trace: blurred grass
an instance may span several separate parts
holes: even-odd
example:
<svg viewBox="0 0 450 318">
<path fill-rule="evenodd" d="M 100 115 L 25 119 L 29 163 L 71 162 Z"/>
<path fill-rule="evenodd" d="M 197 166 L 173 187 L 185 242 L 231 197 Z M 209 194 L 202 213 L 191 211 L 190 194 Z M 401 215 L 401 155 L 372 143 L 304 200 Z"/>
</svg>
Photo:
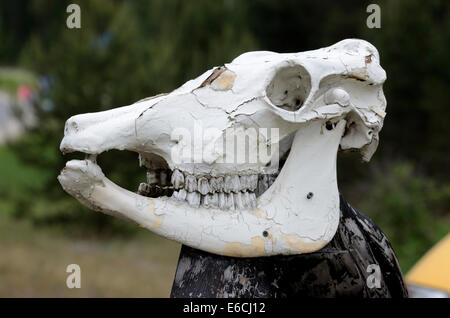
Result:
<svg viewBox="0 0 450 318">
<path fill-rule="evenodd" d="M 18 206 L 12 201 L 21 191 L 39 186 L 48 176 L 40 170 L 34 169 L 21 162 L 10 148 L 2 146 L 0 152 L 0 297 L 169 297 L 178 257 L 180 245 L 155 235 L 144 229 L 133 226 L 133 235 L 116 235 L 106 234 L 90 229 L 78 229 L 60 224 L 38 226 L 29 219 L 16 217 Z M 65 271 L 67 266 L 73 263 L 80 265 L 82 274 L 82 289 L 68 289 L 65 282 L 68 275 Z M 28 196 L 30 201 L 33 193 L 21 193 Z M 109 216 L 99 216 L 105 219 Z"/>
<path fill-rule="evenodd" d="M 177 262 L 180 245 L 157 236 L 143 229 L 131 239 L 95 238 L 73 238 L 62 229 L 40 229 L 32 226 L 25 221 L 13 220 L 0 214 L 0 297 L 169 297 Z M 66 266 L 73 263 L 79 265 L 81 269 L 81 289 L 70 289 L 66 287 Z"/>
</svg>

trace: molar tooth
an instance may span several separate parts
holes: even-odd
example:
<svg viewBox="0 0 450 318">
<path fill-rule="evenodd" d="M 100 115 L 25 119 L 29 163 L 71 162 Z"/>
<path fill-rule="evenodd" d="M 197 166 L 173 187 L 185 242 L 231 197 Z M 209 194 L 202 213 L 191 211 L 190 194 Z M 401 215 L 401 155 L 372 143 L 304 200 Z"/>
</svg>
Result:
<svg viewBox="0 0 450 318">
<path fill-rule="evenodd" d="M 198 207 L 200 204 L 200 194 L 197 192 L 191 192 L 187 193 L 186 199 L 190 206 Z"/>
<path fill-rule="evenodd" d="M 219 197 L 218 193 L 213 193 L 215 194 L 211 194 L 207 195 L 211 198 L 209 199 L 210 201 L 210 205 L 213 207 L 217 208 L 219 203 Z"/>
<path fill-rule="evenodd" d="M 164 186 L 162 189 L 162 195 L 167 196 L 171 196 L 173 192 L 173 188 L 169 186 Z"/>
<path fill-rule="evenodd" d="M 243 191 L 248 189 L 249 185 L 249 176 L 241 176 L 239 177 L 240 185 L 240 190 Z"/>
<path fill-rule="evenodd" d="M 248 185 L 248 189 L 251 191 L 255 191 L 258 185 L 258 175 L 251 175 L 250 177 L 249 175 Z"/>
<path fill-rule="evenodd" d="M 178 192 L 178 199 L 182 201 L 186 199 L 187 195 L 187 193 L 185 189 L 180 189 Z"/>
<path fill-rule="evenodd" d="M 255 193 L 251 192 L 249 195 L 250 202 L 250 206 L 252 209 L 256 209 L 257 207 L 257 201 Z"/>
<path fill-rule="evenodd" d="M 161 195 L 162 191 L 162 190 L 158 185 L 154 185 L 149 187 L 149 196 L 154 197 L 159 197 Z"/>
<path fill-rule="evenodd" d="M 220 209 L 225 209 L 226 205 L 226 196 L 224 192 L 219 192 L 218 195 L 218 205 Z"/>
<path fill-rule="evenodd" d="M 250 195 L 249 192 L 245 191 L 246 192 L 242 192 L 242 202 L 245 209 L 250 209 L 251 207 L 250 199 Z"/>
<path fill-rule="evenodd" d="M 205 195 L 210 192 L 210 186 L 207 178 L 203 177 L 202 177 L 198 179 L 198 192 L 199 192 L 203 195 Z"/>
<path fill-rule="evenodd" d="M 189 192 L 193 192 L 197 190 L 197 179 L 192 175 L 187 175 L 185 179 L 185 189 Z"/>
<path fill-rule="evenodd" d="M 143 195 L 147 195 L 149 192 L 149 185 L 146 183 L 140 183 L 140 184 L 138 188 L 138 194 Z"/>
<path fill-rule="evenodd" d="M 156 184 L 158 183 L 159 179 L 158 175 L 156 171 L 150 170 L 151 171 L 147 171 L 147 180 L 149 185 Z"/>
<path fill-rule="evenodd" d="M 210 202 L 208 195 L 201 195 L 201 205 L 208 208 L 209 206 L 209 200 Z"/>
<path fill-rule="evenodd" d="M 209 183 L 212 192 L 222 192 L 224 188 L 224 178 L 222 177 L 217 177 L 215 178 L 211 178 Z"/>
<path fill-rule="evenodd" d="M 208 194 L 204 196 L 202 196 L 202 205 L 205 207 L 218 207 L 218 194 L 216 193 L 212 194 Z"/>
<path fill-rule="evenodd" d="M 262 174 L 264 175 L 260 175 L 258 179 L 258 192 L 261 193 L 262 193 L 271 186 L 271 176 L 268 174 Z"/>
<path fill-rule="evenodd" d="M 233 176 L 226 176 L 224 180 L 224 192 L 228 193 L 233 192 L 239 192 L 240 185 L 239 176 L 235 175 Z"/>
<path fill-rule="evenodd" d="M 233 195 L 233 198 L 235 203 L 236 209 L 237 209 L 241 210 L 245 208 L 244 207 L 242 198 L 242 194 L 241 192 L 237 192 L 239 193 L 230 194 L 230 196 Z"/>
<path fill-rule="evenodd" d="M 237 175 L 234 176 L 233 175 L 231 179 L 232 183 L 231 181 L 232 186 L 231 187 L 231 191 L 232 191 L 236 193 L 238 193 L 240 190 L 240 183 L 239 176 Z"/>
<path fill-rule="evenodd" d="M 175 189 L 179 189 L 184 188 L 185 184 L 185 179 L 183 174 L 177 169 L 176 168 L 173 172 L 171 179 L 171 183 L 172 183 Z"/>
<path fill-rule="evenodd" d="M 225 199 L 226 197 L 226 201 L 225 208 L 230 210 L 234 210 L 235 208 L 234 196 L 233 193 L 228 193 L 230 194 L 226 194 Z"/>
</svg>

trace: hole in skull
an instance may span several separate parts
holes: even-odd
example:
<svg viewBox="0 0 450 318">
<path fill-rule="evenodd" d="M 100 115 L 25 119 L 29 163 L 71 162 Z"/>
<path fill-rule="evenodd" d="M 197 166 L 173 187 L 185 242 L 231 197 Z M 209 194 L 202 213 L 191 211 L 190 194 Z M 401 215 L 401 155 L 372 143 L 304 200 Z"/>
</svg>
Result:
<svg viewBox="0 0 450 318">
<path fill-rule="evenodd" d="M 301 108 L 309 93 L 311 88 L 310 77 L 307 71 L 300 65 L 284 67 L 279 69 L 267 88 L 266 91 L 267 96 L 272 103 L 274 105 L 282 109 L 289 111 L 295 111 Z"/>
<path fill-rule="evenodd" d="M 331 130 L 334 128 L 333 123 L 332 123 L 329 121 L 327 121 L 326 124 L 326 129 L 330 131 Z"/>
</svg>

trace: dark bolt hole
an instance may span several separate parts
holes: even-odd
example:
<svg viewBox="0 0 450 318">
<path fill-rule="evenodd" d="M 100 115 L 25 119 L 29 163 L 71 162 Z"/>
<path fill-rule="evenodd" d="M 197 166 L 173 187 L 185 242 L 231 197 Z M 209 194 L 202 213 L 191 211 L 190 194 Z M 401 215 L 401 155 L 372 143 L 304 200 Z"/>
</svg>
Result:
<svg viewBox="0 0 450 318">
<path fill-rule="evenodd" d="M 313 197 L 313 193 L 311 192 L 310 191 L 307 195 L 307 199 L 311 199 Z"/>
<path fill-rule="evenodd" d="M 263 231 L 263 236 L 266 237 L 270 234 L 266 231 Z"/>
<path fill-rule="evenodd" d="M 301 100 L 300 99 L 296 99 L 295 101 L 295 105 L 298 106 L 301 104 Z"/>
<path fill-rule="evenodd" d="M 333 124 L 330 122 L 326 122 L 326 129 L 330 131 L 331 130 L 333 129 Z"/>
</svg>

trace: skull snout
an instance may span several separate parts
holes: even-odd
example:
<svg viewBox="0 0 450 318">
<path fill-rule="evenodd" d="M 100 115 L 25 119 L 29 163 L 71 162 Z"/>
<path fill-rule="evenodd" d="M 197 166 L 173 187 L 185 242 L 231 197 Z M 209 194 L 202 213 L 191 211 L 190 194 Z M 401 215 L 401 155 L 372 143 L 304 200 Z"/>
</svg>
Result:
<svg viewBox="0 0 450 318">
<path fill-rule="evenodd" d="M 125 150 L 123 149 L 132 150 L 136 143 L 134 124 L 135 117 L 139 115 L 135 113 L 140 109 L 132 109 L 128 106 L 117 109 L 95 113 L 82 114 L 71 117 L 65 124 L 64 137 L 61 143 L 60 148 L 62 152 L 68 152 L 79 151 L 91 154 L 97 154 L 112 149 Z"/>
</svg>

